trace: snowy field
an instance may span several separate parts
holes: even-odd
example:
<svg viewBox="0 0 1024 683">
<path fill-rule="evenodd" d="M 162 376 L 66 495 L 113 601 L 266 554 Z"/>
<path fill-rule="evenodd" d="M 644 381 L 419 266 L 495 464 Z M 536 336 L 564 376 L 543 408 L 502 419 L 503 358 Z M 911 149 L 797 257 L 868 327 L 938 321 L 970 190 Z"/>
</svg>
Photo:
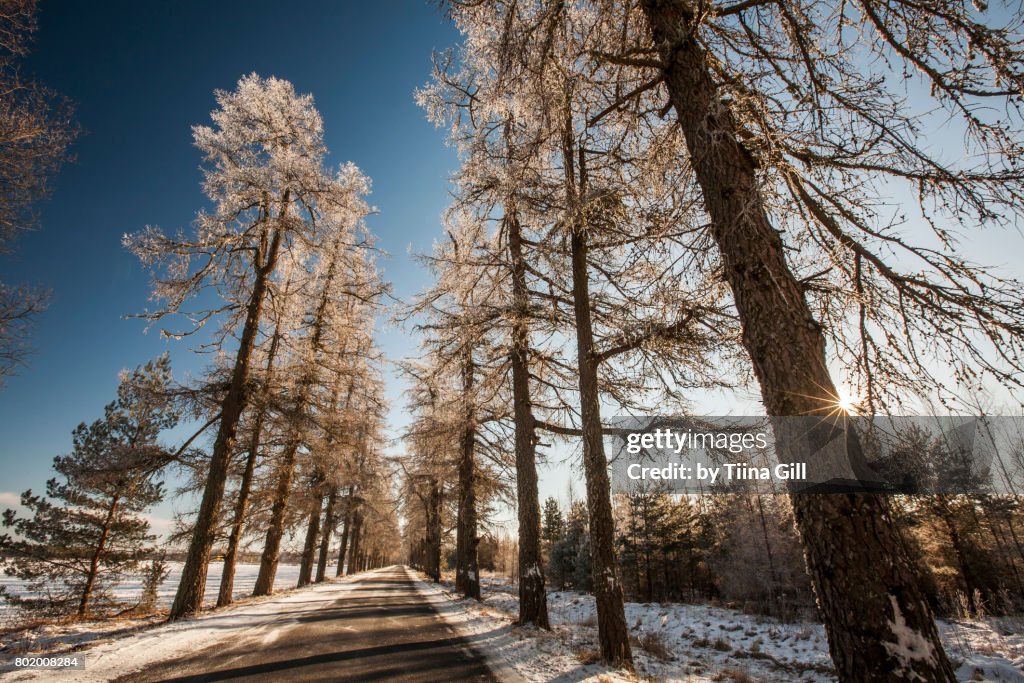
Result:
<svg viewBox="0 0 1024 683">
<path fill-rule="evenodd" d="M 236 598 L 249 595 L 255 583 L 259 568 L 259 564 L 238 564 L 235 569 L 234 594 Z M 158 606 L 162 608 L 169 607 L 174 597 L 183 566 L 182 562 L 168 562 L 170 573 L 160 588 Z M 142 584 L 141 577 L 124 581 L 114 591 L 115 597 L 127 607 L 137 603 L 142 593 Z M 216 602 L 223 565 L 223 562 L 211 562 L 208 572 L 204 603 L 211 605 Z M 275 579 L 275 590 L 294 587 L 298 579 L 299 565 L 280 564 Z M 22 595 L 25 591 L 25 582 L 0 574 L 0 586 L 5 586 L 11 595 Z M 10 619 L 12 608 L 4 601 L 0 601 L 0 620 Z M 333 576 L 335 568 L 331 567 L 328 572 L 328 576 Z"/>
<path fill-rule="evenodd" d="M 96 640 L 122 636 L 157 623 L 164 617 L 153 616 L 145 618 L 123 618 L 99 621 L 41 625 L 27 630 L 18 630 L 5 635 L 0 632 L 0 652 L 58 652 Z M 241 564 L 236 567 L 234 594 L 236 599 L 249 596 L 255 583 L 259 568 L 259 564 Z M 179 562 L 168 563 L 171 572 L 159 591 L 159 607 L 168 609 L 173 600 L 183 564 Z M 210 564 L 203 604 L 209 607 L 215 605 L 223 563 L 215 562 Z M 298 578 L 299 565 L 280 564 L 275 579 L 275 592 L 294 588 Z M 142 591 L 141 581 L 125 581 L 116 591 L 116 596 L 130 606 L 136 604 Z M 16 611 L 0 600 L 0 628 L 14 626 L 20 619 Z M 9 592 L 16 593 L 24 589 L 24 583 L 5 576 L 0 578 L 0 585 L 8 586 Z M 329 568 L 328 576 L 333 576 L 334 568 Z"/>
<path fill-rule="evenodd" d="M 516 588 L 503 581 L 485 578 L 483 604 L 460 600 L 449 592 L 450 586 L 439 587 L 421 582 L 419 588 L 430 595 L 433 603 L 456 628 L 527 681 L 736 681 L 835 681 L 822 625 L 813 623 L 781 623 L 775 620 L 708 605 L 626 603 L 626 617 L 630 628 L 637 671 L 634 677 L 594 663 L 597 657 L 596 613 L 592 596 L 574 592 L 550 592 L 547 597 L 553 632 L 511 628 L 518 609 Z M 946 647 L 957 668 L 958 680 L 1024 683 L 1024 639 L 1020 628 L 1024 619 L 994 618 L 976 622 L 939 624 Z"/>
<path fill-rule="evenodd" d="M 40 641 L 32 651 L 54 653 L 65 651 L 72 646 L 80 647 L 87 663 L 86 670 L 47 671 L 43 670 L 0 673 L 0 680 L 66 683 L 96 683 L 117 679 L 131 680 L 132 674 L 152 663 L 190 654 L 219 642 L 235 642 L 242 638 L 261 638 L 264 643 L 272 643 L 281 628 L 296 622 L 301 614 L 322 609 L 325 603 L 343 598 L 364 575 L 356 575 L 301 589 L 284 591 L 274 595 L 248 599 L 235 605 L 205 613 L 193 618 L 170 623 L 155 620 L 114 631 L 101 632 L 103 625 L 97 622 L 77 625 L 77 643 L 67 632 L 58 643 Z"/>
</svg>

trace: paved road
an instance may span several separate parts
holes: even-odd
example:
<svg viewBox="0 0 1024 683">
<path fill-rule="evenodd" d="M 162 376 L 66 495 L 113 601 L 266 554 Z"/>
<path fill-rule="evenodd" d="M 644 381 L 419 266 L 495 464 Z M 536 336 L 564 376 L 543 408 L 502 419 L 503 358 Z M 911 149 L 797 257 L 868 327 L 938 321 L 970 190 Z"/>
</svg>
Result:
<svg viewBox="0 0 1024 683">
<path fill-rule="evenodd" d="M 372 571 L 340 599 L 325 602 L 322 609 L 303 612 L 269 632 L 261 632 L 226 645 L 218 644 L 170 662 L 162 662 L 130 676 L 131 683 L 163 681 L 187 682 L 214 681 L 284 681 L 291 683 L 310 681 L 497 681 L 480 656 L 447 625 L 420 594 L 402 568 Z"/>
</svg>

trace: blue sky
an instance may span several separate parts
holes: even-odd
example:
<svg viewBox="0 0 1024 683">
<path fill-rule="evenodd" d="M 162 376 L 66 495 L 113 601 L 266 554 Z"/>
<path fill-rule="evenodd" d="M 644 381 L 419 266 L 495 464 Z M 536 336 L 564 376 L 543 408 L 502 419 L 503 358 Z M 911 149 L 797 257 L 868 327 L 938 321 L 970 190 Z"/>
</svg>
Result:
<svg viewBox="0 0 1024 683">
<path fill-rule="evenodd" d="M 428 276 L 410 257 L 409 250 L 426 251 L 440 231 L 440 215 L 448 201 L 448 178 L 458 165 L 454 154 L 414 102 L 413 91 L 430 78 L 432 51 L 455 45 L 459 35 L 435 3 L 424 0 L 392 0 L 384 3 L 308 0 L 298 9 L 270 0 L 239 2 L 42 0 L 38 35 L 25 70 L 73 101 L 84 133 L 73 149 L 78 159 L 55 178 L 53 198 L 40 205 L 41 229 L 18 240 L 15 254 L 0 257 L 3 281 L 33 284 L 53 291 L 50 309 L 38 319 L 32 363 L 0 391 L 0 509 L 16 501 L 16 494 L 29 487 L 41 491 L 54 456 L 70 450 L 72 429 L 80 422 L 96 420 L 115 393 L 118 372 L 169 350 L 178 377 L 197 372 L 206 361 L 189 353 L 188 342 L 163 341 L 155 331 L 143 334 L 144 323 L 124 317 L 147 308 L 148 279 L 134 258 L 121 247 L 121 236 L 150 224 L 169 229 L 186 227 L 205 200 L 200 190 L 199 154 L 191 145 L 191 125 L 208 122 L 215 88 L 231 89 L 241 75 L 251 72 L 290 79 L 299 91 L 312 93 L 322 114 L 332 164 L 353 161 L 374 180 L 371 201 L 381 211 L 367 221 L 391 258 L 382 265 L 399 298 L 407 298 L 427 285 Z M 1022 277 L 1022 264 L 1007 242 L 1021 244 L 1012 230 L 972 234 L 968 245 L 979 262 L 1006 267 L 1005 273 Z M 541 472 L 541 496 L 564 494 L 573 446 L 551 449 L 554 466 Z M 385 353 L 393 359 L 416 353 L 406 333 L 385 329 L 379 337 Z M 404 424 L 399 383 L 389 380 L 393 429 Z M 946 129 L 942 140 L 955 149 L 959 134 Z M 726 405 L 705 404 L 707 412 L 732 412 Z M 165 520 L 172 509 L 167 502 L 154 513 Z"/>
<path fill-rule="evenodd" d="M 369 3 L 310 0 L 297 10 L 286 3 L 263 0 L 240 2 L 43 0 L 38 31 L 25 69 L 73 101 L 84 133 L 73 149 L 77 159 L 55 179 L 53 197 L 40 205 L 41 229 L 18 239 L 15 253 L 0 260 L 5 282 L 29 283 L 53 290 L 50 309 L 38 319 L 31 362 L 0 393 L 0 509 L 11 502 L 11 495 L 27 488 L 42 489 L 54 456 L 69 451 L 71 430 L 80 422 L 95 420 L 114 395 L 119 369 L 137 365 L 169 349 L 176 375 L 197 371 L 205 361 L 188 352 L 187 343 L 161 340 L 155 329 L 144 335 L 144 323 L 123 317 L 146 308 L 149 289 L 146 274 L 121 244 L 121 235 L 154 224 L 169 230 L 187 226 L 204 201 L 200 188 L 199 155 L 191 144 L 191 125 L 208 122 L 215 88 L 231 89 L 241 75 L 251 72 L 289 79 L 299 91 L 312 93 L 323 116 L 331 164 L 353 161 L 374 180 L 370 201 L 381 210 L 368 223 L 391 258 L 382 264 L 398 295 L 404 298 L 425 287 L 428 277 L 410 258 L 408 249 L 427 250 L 440 229 L 439 217 L 447 202 L 448 177 L 457 165 L 455 154 L 413 101 L 413 91 L 430 78 L 432 51 L 454 45 L 458 34 L 436 4 L 415 0 Z M 385 352 L 394 359 L 414 352 L 406 336 L 391 329 L 380 336 Z M 391 398 L 398 403 L 398 386 L 391 382 Z"/>
</svg>

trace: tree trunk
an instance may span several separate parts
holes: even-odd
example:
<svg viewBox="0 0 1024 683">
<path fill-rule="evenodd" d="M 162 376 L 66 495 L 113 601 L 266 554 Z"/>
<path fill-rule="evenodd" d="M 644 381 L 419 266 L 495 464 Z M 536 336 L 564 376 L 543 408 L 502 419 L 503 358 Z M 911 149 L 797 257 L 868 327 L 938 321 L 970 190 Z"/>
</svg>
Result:
<svg viewBox="0 0 1024 683">
<path fill-rule="evenodd" d="M 355 486 L 350 486 L 344 505 L 345 513 L 339 551 L 338 562 L 336 570 L 336 576 L 342 576 L 344 572 L 345 560 L 348 547 L 353 514 L 352 503 L 353 497 L 355 493 Z"/>
<path fill-rule="evenodd" d="M 604 453 L 598 378 L 598 362 L 594 346 L 588 276 L 588 254 L 586 226 L 578 224 L 579 217 L 574 214 L 571 235 L 572 289 L 576 334 L 583 441 L 583 459 L 588 507 L 594 589 L 598 621 L 598 632 L 602 661 L 617 666 L 631 666 L 632 658 L 624 609 L 623 591 L 617 575 L 614 545 L 614 527 L 607 459 Z M 566 193 L 570 206 L 576 207 L 578 194 L 573 160 L 575 147 L 572 136 L 571 114 L 567 112 L 563 133 L 562 150 L 566 181 Z"/>
<path fill-rule="evenodd" d="M 352 527 L 349 554 L 349 561 L 346 574 L 350 575 L 360 572 L 359 565 L 361 548 L 360 539 L 362 523 L 362 514 L 356 502 L 352 515 Z"/>
<path fill-rule="evenodd" d="M 325 577 L 330 541 L 335 529 L 336 521 L 335 517 L 338 492 L 338 486 L 332 485 L 329 491 L 324 519 L 315 580 L 316 583 L 324 582 Z"/>
<path fill-rule="evenodd" d="M 541 544 L 541 523 L 535 448 L 537 439 L 530 395 L 529 374 L 529 333 L 526 320 L 529 302 L 526 278 L 526 264 L 523 254 L 521 228 L 514 204 L 510 201 L 506 207 L 506 225 L 511 267 L 514 315 L 511 334 L 511 356 L 514 418 L 519 545 L 519 625 L 534 624 L 540 628 L 549 629 Z"/>
<path fill-rule="evenodd" d="M 752 360 L 767 412 L 773 417 L 816 415 L 835 407 L 838 394 L 826 366 L 824 337 L 809 308 L 800 285 L 786 263 L 782 240 L 769 221 L 759 190 L 754 159 L 740 142 L 730 110 L 718 95 L 707 56 L 694 34 L 698 19 L 685 0 L 640 0 L 663 64 L 666 86 L 678 118 L 711 222 L 711 236 L 720 251 L 724 275 L 731 287 L 742 326 L 742 341 Z M 939 638 L 930 609 L 919 586 L 917 569 L 892 521 L 888 502 L 878 495 L 837 493 L 793 495 L 793 506 L 810 573 L 829 638 L 830 652 L 840 680 L 853 682 L 903 680 L 954 681 L 954 675 Z M 778 450 L 787 458 L 820 450 L 806 431 L 788 430 L 782 420 L 773 420 Z M 828 437 L 824 447 L 856 446 Z"/>
<path fill-rule="evenodd" d="M 435 582 L 440 582 L 440 568 L 442 537 L 442 522 L 441 518 L 442 490 L 440 482 L 435 478 L 431 476 L 430 485 L 430 491 L 428 501 L 426 539 L 425 546 L 425 570 L 428 576 Z"/>
<path fill-rule="evenodd" d="M 291 491 L 291 487 L 299 443 L 294 438 L 286 449 L 277 474 L 277 484 L 271 510 L 271 517 L 268 527 L 258 575 L 252 594 L 253 596 L 272 595 L 280 553 L 281 542 L 283 537 L 286 513 Z"/>
<path fill-rule="evenodd" d="M 459 497 L 457 515 L 456 560 L 456 590 L 468 597 L 478 600 L 481 598 L 477 556 L 476 478 L 475 453 L 476 432 L 473 389 L 475 371 L 471 349 L 467 347 L 463 367 L 463 398 L 466 409 L 465 422 L 460 442 L 460 458 L 458 466 Z"/>
<path fill-rule="evenodd" d="M 221 418 L 201 502 L 177 592 L 169 614 L 169 621 L 195 614 L 202 607 L 210 555 L 216 532 L 215 528 L 223 496 L 231 458 L 234 448 L 239 420 L 247 402 L 245 392 L 250 362 L 260 324 L 268 281 L 276 266 L 284 229 L 281 225 L 273 232 L 269 246 L 259 248 L 253 290 L 248 303 L 244 325 L 229 386 L 221 405 Z M 289 193 L 287 190 L 282 200 L 283 210 L 289 205 Z"/>
<path fill-rule="evenodd" d="M 119 505 L 120 495 L 113 495 L 101 532 L 101 535 L 90 562 L 90 567 L 83 590 L 77 614 L 80 618 L 86 615 L 91 596 L 99 570 L 99 565 L 106 547 L 110 531 Z"/>
<path fill-rule="evenodd" d="M 282 462 L 265 545 L 261 560 L 261 566 L 253 592 L 254 596 L 272 594 L 279 560 L 281 541 L 284 533 L 285 515 L 290 495 L 298 448 L 301 444 L 303 433 L 302 425 L 294 425 L 291 439 Z M 320 350 L 325 318 L 325 312 L 330 301 L 331 283 L 335 275 L 340 248 L 340 242 L 334 247 L 325 277 L 325 281 L 313 320 L 313 327 L 309 340 L 309 344 L 313 357 L 310 363 L 316 363 L 316 355 Z M 308 407 L 309 393 L 314 371 L 307 366 L 305 370 L 306 377 L 299 389 L 295 405 L 296 420 L 304 419 Z"/>
<path fill-rule="evenodd" d="M 258 456 L 266 410 L 261 405 L 254 419 L 245 468 L 240 485 L 226 551 L 218 597 L 217 606 L 221 607 L 231 604 L 233 600 L 233 586 L 238 552 L 248 504 L 255 467 Z M 270 383 L 274 361 L 281 337 L 279 325 L 276 325 L 267 358 L 266 371 L 267 384 Z"/>
<path fill-rule="evenodd" d="M 300 564 L 300 570 L 297 587 L 302 587 L 308 585 L 312 582 L 313 562 L 316 550 L 318 537 L 320 533 L 320 518 L 323 505 L 323 497 L 319 477 L 316 477 L 313 485 L 315 497 L 308 519 L 307 532 Z"/>
</svg>

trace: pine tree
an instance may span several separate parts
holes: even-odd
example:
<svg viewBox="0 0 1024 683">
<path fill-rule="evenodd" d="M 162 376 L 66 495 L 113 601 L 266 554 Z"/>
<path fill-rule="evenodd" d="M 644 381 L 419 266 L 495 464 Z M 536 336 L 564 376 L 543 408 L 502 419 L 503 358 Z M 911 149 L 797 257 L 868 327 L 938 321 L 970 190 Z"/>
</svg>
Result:
<svg viewBox="0 0 1024 683">
<path fill-rule="evenodd" d="M 565 533 L 565 522 L 557 500 L 553 497 L 550 497 L 544 502 L 543 513 L 542 538 L 544 542 L 544 548 L 545 552 L 549 552 L 553 544 L 561 540 Z"/>
<path fill-rule="evenodd" d="M 4 511 L 3 526 L 14 530 L 16 536 L 0 535 L 0 550 L 5 558 L 0 564 L 7 574 L 28 581 L 28 588 L 42 597 L 17 598 L 6 596 L 20 606 L 53 614 L 75 613 L 80 618 L 114 603 L 108 590 L 126 575 L 136 569 L 140 560 L 151 551 L 148 521 L 139 515 L 163 498 L 163 484 L 153 480 L 153 473 L 171 456 L 157 441 L 159 433 L 176 425 L 180 416 L 166 394 L 171 379 L 167 355 L 122 375 L 117 399 L 105 407 L 105 416 L 89 425 L 81 424 L 73 432 L 73 452 L 54 459 L 54 468 L 61 477 L 48 480 L 46 498 L 27 491 L 21 495 L 21 504 L 31 512 L 31 517 L 19 517 L 13 509 Z"/>
</svg>

